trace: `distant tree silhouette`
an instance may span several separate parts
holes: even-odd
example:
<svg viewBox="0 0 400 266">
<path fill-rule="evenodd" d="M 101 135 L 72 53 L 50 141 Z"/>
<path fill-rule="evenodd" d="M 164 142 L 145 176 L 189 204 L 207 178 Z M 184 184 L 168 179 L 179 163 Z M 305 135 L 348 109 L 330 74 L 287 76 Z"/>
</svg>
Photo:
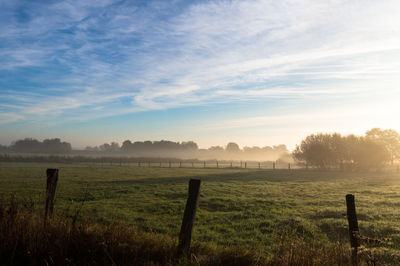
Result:
<svg viewBox="0 0 400 266">
<path fill-rule="evenodd" d="M 366 137 L 368 138 L 376 141 L 383 144 L 386 148 L 389 151 L 390 155 L 391 164 L 393 165 L 394 160 L 400 158 L 400 134 L 396 131 L 391 129 L 383 130 L 379 128 L 374 128 L 366 132 Z"/>
<path fill-rule="evenodd" d="M 175 142 L 163 140 L 159 141 L 145 141 L 143 142 L 139 141 L 133 142 L 129 140 L 125 140 L 122 145 L 120 149 L 121 152 L 132 154 L 132 153 L 137 154 L 161 153 L 171 152 L 173 153 L 192 152 L 198 150 L 198 146 L 195 142 L 191 141 L 185 142 Z"/>
<path fill-rule="evenodd" d="M 282 159 L 282 161 L 287 162 L 292 160 L 289 153 L 287 149 L 283 150 L 278 149 L 278 150 L 274 149 L 274 147 L 268 146 L 263 147 L 253 146 L 251 147 L 245 146 L 240 153 L 239 152 L 240 158 L 236 157 L 236 159 L 244 160 L 263 161 L 277 161 L 278 159 Z M 282 146 L 286 147 L 285 145 Z M 288 155 L 290 156 L 285 156 Z"/>
<path fill-rule="evenodd" d="M 193 141 L 189 141 L 187 142 L 183 142 L 181 143 L 181 147 L 186 150 L 196 150 L 198 149 L 198 145 L 194 142 Z"/>
<path fill-rule="evenodd" d="M 11 145 L 11 149 L 16 152 L 39 153 L 41 152 L 41 147 L 40 149 L 41 144 L 38 140 L 30 138 L 26 138 L 22 140 L 18 140 L 13 144 Z"/>
<path fill-rule="evenodd" d="M 384 164 L 390 160 L 390 154 L 386 147 L 380 143 L 368 138 L 364 137 L 360 137 L 355 141 L 357 141 L 352 150 L 350 150 L 351 159 L 353 160 L 356 168 L 359 169 L 381 168 Z"/>
<path fill-rule="evenodd" d="M 43 140 L 42 144 L 41 144 L 43 152 L 46 153 L 62 153 L 62 154 L 66 153 L 70 153 L 72 150 L 71 144 L 66 142 L 60 142 L 62 141 L 58 138 L 53 138 L 55 139 L 47 139 Z"/>
<path fill-rule="evenodd" d="M 343 169 L 346 164 L 350 169 L 367 170 L 373 168 L 381 168 L 384 164 L 390 160 L 390 153 L 384 144 L 371 138 L 367 137 L 351 135 L 343 136 L 337 133 L 331 134 L 324 134 L 320 133 L 307 136 L 293 152 L 293 156 L 298 160 L 321 169 L 324 169 L 333 167 Z"/>
<path fill-rule="evenodd" d="M 99 148 L 96 146 L 94 147 L 90 146 L 86 146 L 84 150 L 84 151 L 91 152 L 99 152 Z"/>
<path fill-rule="evenodd" d="M 300 146 L 297 146 L 293 154 L 295 158 L 301 161 L 305 160 L 307 164 L 311 166 L 315 166 L 319 168 L 324 169 L 328 168 L 334 160 L 336 156 L 330 142 L 331 135 L 327 134 L 315 134 L 317 135 L 312 134 L 312 135 L 306 137 L 306 139 L 302 141 Z"/>
<path fill-rule="evenodd" d="M 193 141 L 174 142 L 165 140 L 157 141 L 137 141 L 125 140 L 121 146 L 116 142 L 107 143 L 97 146 L 86 146 L 83 151 L 78 150 L 72 151 L 76 154 L 82 155 L 86 154 L 102 156 L 125 156 L 144 157 L 148 158 L 152 157 L 167 158 L 207 159 L 230 160 L 255 160 L 259 161 L 278 160 L 280 157 L 282 161 L 290 161 L 289 153 L 285 145 L 258 147 L 257 146 L 240 149 L 239 145 L 233 142 L 228 143 L 225 149 L 221 146 L 213 146 L 208 149 L 199 149 L 198 145 Z M 62 142 L 59 138 L 51 139 L 47 139 L 42 142 L 31 138 L 27 138 L 22 140 L 18 140 L 9 147 L 0 147 L 0 151 L 8 152 L 31 153 L 42 153 L 59 154 L 71 153 L 72 149 L 70 144 L 66 142 Z"/>
<path fill-rule="evenodd" d="M 280 152 L 287 152 L 288 150 L 286 146 L 287 145 L 281 144 L 279 145 L 275 145 L 271 148 L 275 151 Z M 269 147 L 264 147 L 267 148 Z"/>
<path fill-rule="evenodd" d="M 131 149 L 132 142 L 129 140 L 125 140 L 122 145 L 121 148 L 121 150 L 125 152 L 129 152 Z"/>
<path fill-rule="evenodd" d="M 10 149 L 15 152 L 28 153 L 54 153 L 54 154 L 58 153 L 62 154 L 69 153 L 72 151 L 71 143 L 63 142 L 58 138 L 50 139 L 46 139 L 42 142 L 35 139 L 30 138 L 26 138 L 22 140 L 18 140 L 10 146 Z"/>
<path fill-rule="evenodd" d="M 7 146 L 1 145 L 0 146 L 0 152 L 5 152 L 9 151 L 9 148 Z"/>
<path fill-rule="evenodd" d="M 224 148 L 221 146 L 212 146 L 207 150 L 211 151 L 222 152 L 224 151 Z"/>
<path fill-rule="evenodd" d="M 230 153 L 237 153 L 241 151 L 239 145 L 235 143 L 231 142 L 229 143 L 228 143 L 225 150 Z"/>
<path fill-rule="evenodd" d="M 99 146 L 99 150 L 103 152 L 109 152 L 111 149 L 111 145 L 107 143 L 105 143 Z"/>
</svg>

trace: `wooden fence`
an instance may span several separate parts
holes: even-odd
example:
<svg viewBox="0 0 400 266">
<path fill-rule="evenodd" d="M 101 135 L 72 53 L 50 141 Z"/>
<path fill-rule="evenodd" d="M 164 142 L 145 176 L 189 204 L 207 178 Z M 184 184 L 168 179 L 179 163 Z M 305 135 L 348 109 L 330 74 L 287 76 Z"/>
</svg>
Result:
<svg viewBox="0 0 400 266">
<path fill-rule="evenodd" d="M 296 169 L 309 169 L 298 165 L 294 165 L 290 163 L 263 162 L 256 162 L 252 161 L 250 162 L 244 161 L 236 162 L 230 161 L 232 162 L 223 161 L 223 162 L 215 160 L 216 161 L 189 162 L 185 161 L 173 162 L 152 162 L 140 161 L 133 163 L 124 165 L 134 165 L 138 167 L 157 168 L 196 168 L 219 169 L 261 169 L 268 170 L 289 169 L 287 170 Z M 118 164 L 110 162 L 109 165 L 117 165 L 121 166 L 124 164 L 120 162 Z M 102 166 L 106 165 L 104 163 Z"/>
<path fill-rule="evenodd" d="M 360 261 L 360 257 L 364 253 L 369 252 L 370 249 L 360 248 L 362 244 L 374 245 L 385 246 L 392 246 L 391 238 L 385 238 L 379 239 L 361 235 L 358 224 L 356 209 L 355 200 L 355 196 L 351 194 L 347 194 L 346 197 L 347 216 L 349 233 L 350 244 L 352 255 L 352 265 L 358 265 Z M 376 261 L 371 261 L 371 265 L 376 265 Z"/>
</svg>

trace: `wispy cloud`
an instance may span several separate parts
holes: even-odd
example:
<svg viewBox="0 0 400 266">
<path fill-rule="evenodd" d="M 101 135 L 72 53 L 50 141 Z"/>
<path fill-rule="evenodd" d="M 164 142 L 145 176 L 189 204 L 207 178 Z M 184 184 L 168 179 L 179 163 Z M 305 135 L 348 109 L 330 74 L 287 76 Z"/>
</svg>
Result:
<svg viewBox="0 0 400 266">
<path fill-rule="evenodd" d="M 345 99 L 363 97 L 368 94 L 386 98 L 394 97 L 400 80 L 400 37 L 399 2 L 394 0 L 380 2 L 369 0 L 363 2 L 343 0 L 322 1 L 266 0 L 232 1 L 176 1 L 172 4 L 161 1 L 136 2 L 132 1 L 58 1 L 52 4 L 36 1 L 6 1 L 1 1 L 0 22 L 0 117 L 0 123 L 5 124 L 16 121 L 27 121 L 58 117 L 64 121 L 91 119 L 154 110 L 166 110 L 171 108 L 234 102 L 265 101 L 267 106 L 270 99 L 300 99 L 305 103 L 328 101 L 338 97 Z"/>
</svg>

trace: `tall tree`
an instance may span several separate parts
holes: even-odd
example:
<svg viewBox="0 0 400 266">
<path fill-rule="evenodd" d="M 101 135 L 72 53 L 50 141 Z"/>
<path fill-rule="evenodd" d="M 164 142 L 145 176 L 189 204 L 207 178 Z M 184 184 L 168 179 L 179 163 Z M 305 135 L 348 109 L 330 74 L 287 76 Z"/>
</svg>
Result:
<svg viewBox="0 0 400 266">
<path fill-rule="evenodd" d="M 228 143 L 226 147 L 226 151 L 232 153 L 236 153 L 240 151 L 239 145 L 235 143 L 231 142 L 229 143 Z"/>
<path fill-rule="evenodd" d="M 329 144 L 329 134 L 313 134 L 308 136 L 301 142 L 300 146 L 296 146 L 295 150 L 292 155 L 297 159 L 301 161 L 305 161 L 308 165 L 315 166 L 322 169 L 328 168 L 333 160 L 334 155 Z"/>
<path fill-rule="evenodd" d="M 391 165 L 392 164 L 393 165 L 394 160 L 400 158 L 400 136 L 398 132 L 394 130 L 390 129 L 383 130 L 379 128 L 374 128 L 366 132 L 366 137 L 370 139 L 374 140 L 383 144 L 386 148 L 390 154 Z"/>
</svg>

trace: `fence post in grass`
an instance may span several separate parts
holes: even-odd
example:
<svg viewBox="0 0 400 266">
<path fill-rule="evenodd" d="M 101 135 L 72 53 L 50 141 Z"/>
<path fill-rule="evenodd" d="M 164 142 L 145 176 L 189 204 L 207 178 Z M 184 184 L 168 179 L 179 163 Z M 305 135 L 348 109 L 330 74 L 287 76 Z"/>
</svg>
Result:
<svg viewBox="0 0 400 266">
<path fill-rule="evenodd" d="M 206 161 L 204 161 L 204 168 L 206 168 Z"/>
<path fill-rule="evenodd" d="M 245 162 L 245 167 L 244 167 L 246 170 L 247 166 L 247 162 Z"/>
<path fill-rule="evenodd" d="M 230 168 L 233 168 L 232 161 L 230 164 Z"/>
<path fill-rule="evenodd" d="M 216 167 L 219 168 L 219 165 L 217 160 L 216 163 Z"/>
<path fill-rule="evenodd" d="M 54 206 L 54 202 L 55 194 L 58 178 L 58 169 L 47 169 L 46 172 L 47 177 L 46 190 L 46 198 L 45 205 L 44 222 L 46 223 L 48 216 L 53 214 Z"/>
<path fill-rule="evenodd" d="M 291 168 L 291 165 L 292 164 L 288 163 L 288 170 L 292 169 Z"/>
<path fill-rule="evenodd" d="M 258 166 L 258 168 L 261 169 L 261 165 L 259 161 Z"/>
<path fill-rule="evenodd" d="M 179 238 L 178 250 L 179 254 L 185 254 L 189 259 L 190 253 L 190 246 L 192 231 L 199 199 L 200 191 L 201 180 L 195 179 L 190 179 L 189 183 L 189 187 L 188 196 L 184 212 L 183 219 L 180 231 Z"/>
<path fill-rule="evenodd" d="M 276 164 L 277 163 L 273 162 L 273 170 L 277 169 L 276 168 Z"/>
<path fill-rule="evenodd" d="M 346 194 L 347 215 L 349 227 L 349 232 L 350 242 L 352 250 L 352 261 L 353 265 L 357 265 L 357 250 L 360 245 L 359 244 L 359 240 L 357 236 L 359 233 L 358 223 L 357 218 L 355 206 L 355 199 L 354 195 L 350 194 Z"/>
</svg>

